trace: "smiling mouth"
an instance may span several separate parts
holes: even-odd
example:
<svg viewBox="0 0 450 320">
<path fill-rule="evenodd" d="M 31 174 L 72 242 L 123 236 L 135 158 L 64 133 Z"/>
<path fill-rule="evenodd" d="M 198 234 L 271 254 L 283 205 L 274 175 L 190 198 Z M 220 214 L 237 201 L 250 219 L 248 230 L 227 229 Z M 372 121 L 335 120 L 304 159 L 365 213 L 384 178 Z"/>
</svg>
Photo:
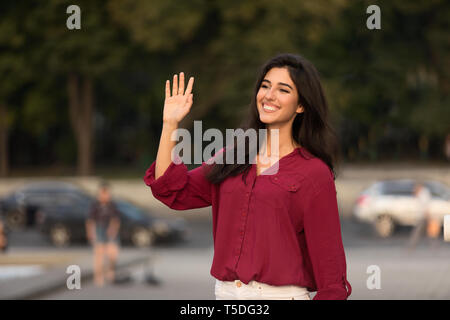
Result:
<svg viewBox="0 0 450 320">
<path fill-rule="evenodd" d="M 275 112 L 279 110 L 280 108 L 276 106 L 265 104 L 267 103 L 263 103 L 262 106 L 263 110 L 266 112 Z"/>
</svg>

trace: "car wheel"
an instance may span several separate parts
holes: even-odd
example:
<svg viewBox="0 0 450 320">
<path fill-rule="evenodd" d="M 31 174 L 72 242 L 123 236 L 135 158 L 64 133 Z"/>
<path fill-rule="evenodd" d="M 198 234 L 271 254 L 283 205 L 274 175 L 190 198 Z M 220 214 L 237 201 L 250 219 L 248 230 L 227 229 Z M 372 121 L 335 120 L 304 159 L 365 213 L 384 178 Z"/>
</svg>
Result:
<svg viewBox="0 0 450 320">
<path fill-rule="evenodd" d="M 380 215 L 375 222 L 375 231 L 377 235 L 383 238 L 387 238 L 391 236 L 393 233 L 395 225 L 392 217 L 388 215 Z"/>
<path fill-rule="evenodd" d="M 64 247 L 69 245 L 70 243 L 70 233 L 69 229 L 65 226 L 61 224 L 57 224 L 57 225 L 52 226 L 50 230 L 50 237 L 51 241 L 55 246 L 60 247 Z"/>
<path fill-rule="evenodd" d="M 26 223 L 26 217 L 25 212 L 24 212 L 20 210 L 16 210 L 9 212 L 6 216 L 6 224 L 9 229 L 14 230 L 20 229 L 24 227 Z"/>
<path fill-rule="evenodd" d="M 139 227 L 134 229 L 131 235 L 131 241 L 133 245 L 140 248 L 147 247 L 151 246 L 154 242 L 155 238 L 154 234 L 151 230 L 141 227 Z"/>
</svg>

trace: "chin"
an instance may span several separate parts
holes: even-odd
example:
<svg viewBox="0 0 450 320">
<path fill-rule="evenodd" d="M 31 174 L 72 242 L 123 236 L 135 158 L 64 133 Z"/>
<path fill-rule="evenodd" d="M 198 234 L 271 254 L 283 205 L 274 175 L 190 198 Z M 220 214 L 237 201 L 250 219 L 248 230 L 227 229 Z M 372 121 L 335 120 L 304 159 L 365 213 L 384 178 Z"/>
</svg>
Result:
<svg viewBox="0 0 450 320">
<path fill-rule="evenodd" d="M 264 113 L 265 112 L 259 112 L 259 118 L 262 123 L 267 124 L 273 124 L 277 122 L 277 117 L 272 116 Z"/>
<path fill-rule="evenodd" d="M 268 117 L 263 117 L 265 116 L 261 117 L 261 115 L 259 118 L 262 123 L 267 124 L 273 124 L 277 122 L 273 119 L 268 119 Z"/>
</svg>

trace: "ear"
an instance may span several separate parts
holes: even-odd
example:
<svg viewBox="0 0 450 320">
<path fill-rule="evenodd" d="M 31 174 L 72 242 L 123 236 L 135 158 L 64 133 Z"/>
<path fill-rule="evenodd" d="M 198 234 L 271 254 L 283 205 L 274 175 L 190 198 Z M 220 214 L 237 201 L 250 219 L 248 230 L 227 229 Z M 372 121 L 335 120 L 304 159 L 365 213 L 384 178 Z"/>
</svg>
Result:
<svg viewBox="0 0 450 320">
<path fill-rule="evenodd" d="M 304 107 L 303 106 L 299 104 L 297 108 L 296 113 L 300 113 L 299 114 L 304 112 Z"/>
</svg>

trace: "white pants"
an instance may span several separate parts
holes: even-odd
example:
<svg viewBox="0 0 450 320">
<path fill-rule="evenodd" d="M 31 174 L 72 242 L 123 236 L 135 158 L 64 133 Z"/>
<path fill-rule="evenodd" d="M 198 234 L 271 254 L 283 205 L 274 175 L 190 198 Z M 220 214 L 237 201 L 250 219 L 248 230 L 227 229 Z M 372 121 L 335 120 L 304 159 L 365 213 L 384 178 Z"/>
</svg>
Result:
<svg viewBox="0 0 450 320">
<path fill-rule="evenodd" d="M 311 300 L 310 298 L 309 291 L 304 287 L 292 285 L 280 286 L 274 286 L 254 281 L 250 281 L 248 285 L 238 280 L 232 281 L 221 281 L 216 279 L 215 290 L 216 300 Z"/>
</svg>

